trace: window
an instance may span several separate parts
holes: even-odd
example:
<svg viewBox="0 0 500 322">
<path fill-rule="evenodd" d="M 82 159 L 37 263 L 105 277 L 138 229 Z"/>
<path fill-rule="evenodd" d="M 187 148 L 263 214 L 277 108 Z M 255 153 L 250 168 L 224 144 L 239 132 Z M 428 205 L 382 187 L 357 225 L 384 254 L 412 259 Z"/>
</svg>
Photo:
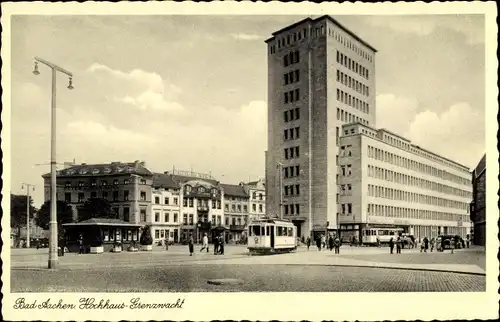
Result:
<svg viewBox="0 0 500 322">
<path fill-rule="evenodd" d="M 91 193 L 91 198 L 97 198 L 97 192 L 93 191 Z"/>
<path fill-rule="evenodd" d="M 186 225 L 188 224 L 188 216 L 185 212 L 183 215 L 183 224 Z"/>
<path fill-rule="evenodd" d="M 140 193 L 140 199 L 141 201 L 145 201 L 146 199 L 146 192 L 142 191 Z"/>
<path fill-rule="evenodd" d="M 69 203 L 71 202 L 71 193 L 65 193 L 65 201 Z"/>
<path fill-rule="evenodd" d="M 173 198 L 174 205 L 178 205 L 178 198 Z"/>
<path fill-rule="evenodd" d="M 159 197 L 155 197 L 155 204 L 160 204 L 160 198 Z"/>
<path fill-rule="evenodd" d="M 194 224 L 194 215 L 193 214 L 189 214 L 189 224 L 192 225 Z"/>
<path fill-rule="evenodd" d="M 125 179 L 124 182 L 125 185 L 129 184 L 129 180 L 127 179 Z"/>
<path fill-rule="evenodd" d="M 156 211 L 154 221 L 157 222 L 161 221 L 160 220 L 160 214 L 161 213 L 157 212 Z"/>
<path fill-rule="evenodd" d="M 129 199 L 129 192 L 130 191 L 126 190 L 124 192 L 124 201 L 128 201 Z"/>
<path fill-rule="evenodd" d="M 116 178 L 113 182 L 113 185 L 118 185 L 119 183 L 119 182 Z"/>
<path fill-rule="evenodd" d="M 193 198 L 190 198 L 188 199 L 189 203 L 189 207 L 193 207 L 193 202 L 194 202 Z"/>
<path fill-rule="evenodd" d="M 128 207 L 124 207 L 123 210 L 123 220 L 127 222 L 131 221 L 130 220 L 130 208 Z"/>
<path fill-rule="evenodd" d="M 350 203 L 348 203 L 347 206 L 348 213 L 349 215 L 352 214 L 352 204 Z"/>
<path fill-rule="evenodd" d="M 141 208 L 140 211 L 140 220 L 141 222 L 145 222 L 146 220 L 146 210 L 145 208 Z"/>
<path fill-rule="evenodd" d="M 262 213 L 263 213 L 263 205 L 261 204 L 259 204 L 259 212 Z"/>
<path fill-rule="evenodd" d="M 174 217 L 173 220 L 174 218 L 174 223 L 177 223 L 178 221 L 178 213 L 174 213 L 174 215 L 173 213 Z"/>
<path fill-rule="evenodd" d="M 169 197 L 165 197 L 164 199 L 165 205 L 169 205 Z"/>
</svg>

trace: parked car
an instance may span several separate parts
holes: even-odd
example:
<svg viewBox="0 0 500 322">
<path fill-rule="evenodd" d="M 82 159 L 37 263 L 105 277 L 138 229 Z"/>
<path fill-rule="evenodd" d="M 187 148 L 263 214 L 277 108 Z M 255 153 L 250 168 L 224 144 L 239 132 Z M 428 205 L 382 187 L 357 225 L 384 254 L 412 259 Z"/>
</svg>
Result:
<svg viewBox="0 0 500 322">
<path fill-rule="evenodd" d="M 436 241 L 436 248 L 438 251 L 442 251 L 446 249 L 450 249 L 451 247 L 451 243 L 455 243 L 455 240 L 458 239 L 458 244 L 454 247 L 459 249 L 462 248 L 463 244 L 463 239 L 458 235 L 439 235 Z"/>
</svg>

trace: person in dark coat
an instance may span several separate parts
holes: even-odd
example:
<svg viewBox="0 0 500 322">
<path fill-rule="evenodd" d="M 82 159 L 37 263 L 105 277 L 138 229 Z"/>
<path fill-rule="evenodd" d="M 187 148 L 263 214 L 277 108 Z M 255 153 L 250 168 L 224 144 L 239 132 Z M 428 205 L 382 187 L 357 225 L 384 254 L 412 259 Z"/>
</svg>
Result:
<svg viewBox="0 0 500 322">
<path fill-rule="evenodd" d="M 214 247 L 214 255 L 217 255 L 219 251 L 219 236 L 215 236 L 213 239 Z"/>
<path fill-rule="evenodd" d="M 334 237 L 330 235 L 328 239 L 328 243 L 330 251 L 332 251 L 334 247 Z"/>
<path fill-rule="evenodd" d="M 221 235 L 219 237 L 219 253 L 220 255 L 224 255 L 224 238 L 222 232 Z"/>
<path fill-rule="evenodd" d="M 400 254 L 401 252 L 401 246 L 402 242 L 400 237 L 398 237 L 396 241 L 396 250 L 397 254 Z"/>
<path fill-rule="evenodd" d="M 307 249 L 309 250 L 311 243 L 311 238 L 309 237 L 307 237 L 307 242 L 306 240 L 307 245 Z"/>
<path fill-rule="evenodd" d="M 340 238 L 337 236 L 336 235 L 334 240 L 332 237 L 333 241 L 335 250 L 335 254 L 339 254 L 339 252 L 341 244 Z"/>
<path fill-rule="evenodd" d="M 319 251 L 321 251 L 321 245 L 322 247 L 321 242 L 321 238 L 319 235 L 316 239 L 316 244 Z"/>
<path fill-rule="evenodd" d="M 190 255 L 191 256 L 193 255 L 194 251 L 194 240 L 192 235 L 190 235 L 189 239 L 188 244 Z"/>
<path fill-rule="evenodd" d="M 394 241 L 392 237 L 391 237 L 389 241 L 390 253 L 391 254 L 393 254 L 394 246 Z"/>
<path fill-rule="evenodd" d="M 423 241 L 424 243 L 424 250 L 426 253 L 429 247 L 429 239 L 426 237 L 425 236 Z"/>
<path fill-rule="evenodd" d="M 79 254 L 83 254 L 84 252 L 83 237 L 81 234 L 78 241 L 79 245 Z"/>
</svg>

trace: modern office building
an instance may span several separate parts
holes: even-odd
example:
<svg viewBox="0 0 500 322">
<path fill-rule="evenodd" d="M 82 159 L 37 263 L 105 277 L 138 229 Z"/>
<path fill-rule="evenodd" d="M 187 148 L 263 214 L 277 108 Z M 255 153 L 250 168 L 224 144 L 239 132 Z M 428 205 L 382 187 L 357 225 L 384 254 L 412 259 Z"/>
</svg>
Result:
<svg viewBox="0 0 500 322">
<path fill-rule="evenodd" d="M 469 207 L 472 197 L 472 189 L 469 168 L 412 144 L 409 140 L 383 129 L 377 129 L 361 123 L 344 124 L 339 140 L 340 152 L 338 160 L 339 170 L 337 181 L 339 185 L 338 201 L 340 205 L 338 213 L 341 237 L 348 241 L 353 235 L 360 241 L 365 229 L 386 227 L 391 228 L 403 228 L 405 232 L 421 238 L 426 237 L 436 237 L 440 234 L 457 234 L 465 238 L 471 229 Z"/>
<path fill-rule="evenodd" d="M 471 220 L 473 223 L 473 227 L 472 240 L 473 244 L 484 246 L 486 245 L 486 153 L 481 159 L 476 167 L 472 172 L 472 178 L 473 194 L 470 213 L 471 213 Z"/>
<path fill-rule="evenodd" d="M 330 16 L 323 16 L 316 19 L 307 18 L 273 33 L 272 37 L 266 41 L 268 48 L 268 148 L 266 152 L 266 207 L 268 212 L 280 214 L 286 219 L 292 220 L 298 229 L 298 236 L 305 237 L 315 231 L 323 233 L 327 230 L 338 229 L 336 197 L 338 193 L 336 177 L 338 165 L 336 157 L 339 153 L 338 141 L 340 129 L 343 123 L 358 122 L 375 127 L 375 55 L 377 51 L 370 45 Z"/>
</svg>

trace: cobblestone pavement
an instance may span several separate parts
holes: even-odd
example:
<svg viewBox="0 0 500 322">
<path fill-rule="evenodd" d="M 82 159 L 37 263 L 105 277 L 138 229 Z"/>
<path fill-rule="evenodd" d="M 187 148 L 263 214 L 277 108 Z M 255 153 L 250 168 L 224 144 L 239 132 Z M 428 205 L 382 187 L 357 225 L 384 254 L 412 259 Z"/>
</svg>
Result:
<svg viewBox="0 0 500 322">
<path fill-rule="evenodd" d="M 457 292 L 485 292 L 485 276 L 480 276 L 440 272 L 392 270 L 373 268 L 320 266 L 252 265 L 207 265 L 185 264 L 181 269 L 177 266 L 124 268 L 120 267 L 111 270 L 104 267 L 87 270 L 62 270 L 58 271 L 42 270 L 13 270 L 11 278 L 11 292 L 220 292 L 256 292 L 260 291 L 289 292 Z M 236 279 L 242 282 L 236 285 L 212 285 L 207 282 L 212 279 Z"/>
</svg>

